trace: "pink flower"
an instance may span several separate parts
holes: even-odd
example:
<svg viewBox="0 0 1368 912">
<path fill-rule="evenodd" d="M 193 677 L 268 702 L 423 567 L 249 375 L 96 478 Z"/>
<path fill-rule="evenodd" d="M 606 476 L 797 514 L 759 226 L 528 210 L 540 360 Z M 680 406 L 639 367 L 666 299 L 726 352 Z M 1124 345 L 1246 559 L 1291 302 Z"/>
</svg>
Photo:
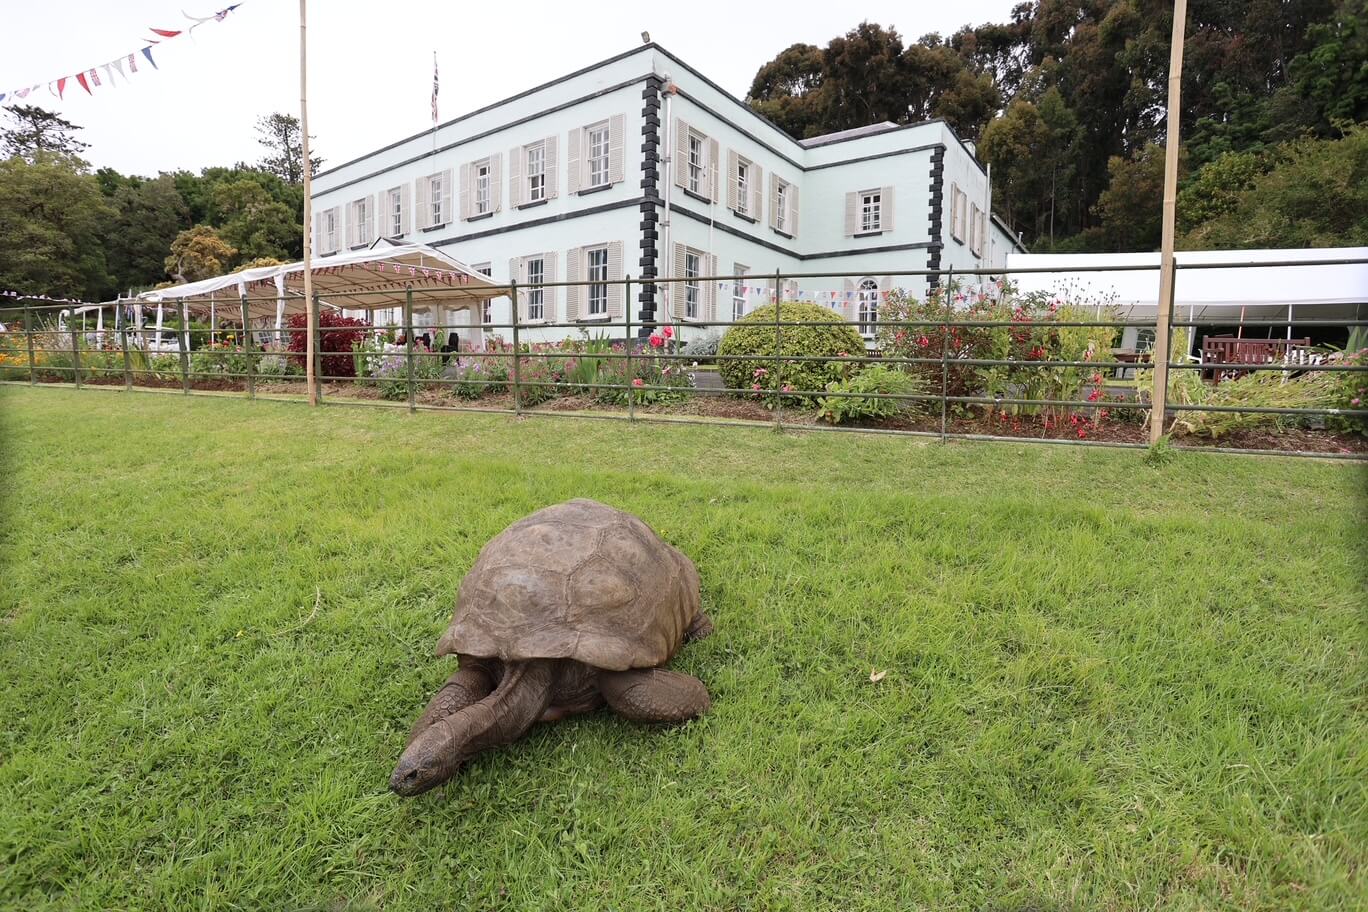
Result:
<svg viewBox="0 0 1368 912">
<path fill-rule="evenodd" d="M 753 384 L 751 388 L 752 388 L 753 391 L 760 391 L 762 387 L 758 384 Z"/>
<path fill-rule="evenodd" d="M 664 343 L 664 337 L 654 333 L 649 336 L 649 343 L 652 348 L 660 348 Z"/>
<path fill-rule="evenodd" d="M 754 370 L 753 375 L 754 378 L 758 378 L 766 376 L 768 374 L 768 370 L 762 367 Z"/>
<path fill-rule="evenodd" d="M 633 386 L 639 388 L 644 385 L 644 381 L 640 378 L 633 378 L 632 383 Z"/>
<path fill-rule="evenodd" d="M 666 326 L 661 329 L 662 336 L 666 339 L 670 339 L 673 335 L 673 331 L 671 327 Z"/>
<path fill-rule="evenodd" d="M 793 392 L 794 388 L 791 384 L 784 384 L 781 388 L 782 392 L 789 393 Z"/>
<path fill-rule="evenodd" d="M 1357 397 L 1351 400 L 1350 405 L 1356 408 L 1360 406 L 1362 400 Z"/>
</svg>

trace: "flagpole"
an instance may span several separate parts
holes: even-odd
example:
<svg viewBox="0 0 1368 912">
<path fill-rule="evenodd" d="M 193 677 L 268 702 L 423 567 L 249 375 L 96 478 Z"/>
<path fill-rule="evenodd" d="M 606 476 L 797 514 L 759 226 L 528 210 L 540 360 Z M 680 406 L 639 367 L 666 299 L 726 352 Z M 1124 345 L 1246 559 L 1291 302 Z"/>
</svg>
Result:
<svg viewBox="0 0 1368 912">
<path fill-rule="evenodd" d="M 311 201 L 311 167 L 307 105 L 307 49 L 306 26 L 306 0 L 300 0 L 300 121 L 301 137 L 303 200 L 303 283 L 307 317 L 306 342 L 306 381 L 310 406 L 317 406 L 317 391 L 314 374 L 315 354 L 315 341 L 312 329 L 315 324 L 315 305 L 312 292 L 311 251 L 312 206 Z"/>
</svg>

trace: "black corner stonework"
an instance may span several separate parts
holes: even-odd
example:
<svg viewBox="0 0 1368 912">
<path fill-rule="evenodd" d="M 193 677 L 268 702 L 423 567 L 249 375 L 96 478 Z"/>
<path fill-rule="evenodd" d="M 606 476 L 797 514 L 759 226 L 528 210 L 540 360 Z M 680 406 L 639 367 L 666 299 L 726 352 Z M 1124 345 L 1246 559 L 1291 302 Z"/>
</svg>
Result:
<svg viewBox="0 0 1368 912">
<path fill-rule="evenodd" d="M 646 78 L 642 94 L 643 108 L 641 186 L 643 193 L 640 228 L 641 233 L 639 267 L 642 281 L 638 298 L 639 306 L 638 318 L 640 325 L 638 335 L 643 338 L 650 334 L 654 326 L 656 313 L 656 285 L 646 281 L 657 276 L 657 237 L 658 207 L 660 202 L 659 181 L 660 110 L 663 79 L 653 74 Z"/>
<path fill-rule="evenodd" d="M 939 270 L 941 266 L 942 236 L 944 193 L 944 166 L 945 148 L 942 144 L 934 149 L 931 159 L 929 193 L 930 197 L 929 230 L 930 243 L 927 255 L 927 270 Z M 927 277 L 927 287 L 928 293 L 940 286 L 940 276 L 932 275 Z"/>
</svg>

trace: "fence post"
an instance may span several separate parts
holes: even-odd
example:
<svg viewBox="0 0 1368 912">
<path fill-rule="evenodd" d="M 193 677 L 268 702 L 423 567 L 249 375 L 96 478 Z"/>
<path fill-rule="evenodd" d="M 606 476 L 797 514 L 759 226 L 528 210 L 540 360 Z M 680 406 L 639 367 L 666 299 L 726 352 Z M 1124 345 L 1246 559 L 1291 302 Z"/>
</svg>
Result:
<svg viewBox="0 0 1368 912">
<path fill-rule="evenodd" d="M 80 355 L 80 344 L 81 334 L 76 328 L 73 323 L 68 321 L 68 330 L 71 337 L 73 358 L 73 378 L 76 389 L 81 389 Z"/>
<path fill-rule="evenodd" d="M 252 334 L 250 328 L 250 319 L 247 295 L 245 290 L 240 297 L 243 349 L 245 355 L 247 378 L 246 376 L 247 396 L 250 400 L 255 398 L 255 359 L 252 349 Z"/>
<path fill-rule="evenodd" d="M 626 363 L 625 380 L 628 403 L 628 415 L 629 421 L 635 421 L 635 392 L 632 350 L 633 345 L 631 309 L 631 276 L 625 278 L 624 297 Z"/>
<path fill-rule="evenodd" d="M 314 385 L 314 398 L 315 402 L 321 401 L 323 394 L 323 383 L 321 371 L 322 361 L 322 341 L 320 327 L 319 293 L 315 291 L 313 295 L 313 307 L 309 317 L 309 332 L 312 336 L 314 359 L 313 363 Z"/>
<path fill-rule="evenodd" d="M 782 431 L 782 418 L 783 398 L 779 391 L 781 375 L 781 369 L 780 354 L 782 350 L 781 320 L 782 278 L 780 271 L 776 268 L 774 291 L 775 315 L 775 350 L 773 379 L 775 395 L 775 431 Z"/>
<path fill-rule="evenodd" d="M 942 345 L 941 362 L 942 386 L 940 432 L 940 439 L 943 444 L 947 441 L 948 381 L 948 344 L 949 328 L 948 324 L 953 300 L 953 266 L 949 266 L 943 293 L 945 297 L 944 313 L 945 317 L 942 327 Z"/>
<path fill-rule="evenodd" d="M 1157 444 L 1163 434 L 1166 415 L 1169 367 L 1168 363 L 1171 356 L 1172 306 L 1176 276 L 1175 258 L 1170 254 L 1161 257 L 1159 304 L 1156 315 L 1156 337 L 1153 356 L 1153 383 L 1151 397 L 1152 408 L 1148 440 L 1152 444 Z"/>
<path fill-rule="evenodd" d="M 35 357 L 31 309 L 29 302 L 26 298 L 23 305 L 23 314 L 29 372 L 29 382 L 31 386 L 36 384 Z"/>
<path fill-rule="evenodd" d="M 510 277 L 510 286 L 511 317 L 512 335 L 513 365 L 512 373 L 515 414 L 521 416 L 520 375 L 519 321 L 519 313 L 516 277 Z"/>
<path fill-rule="evenodd" d="M 188 306 L 183 299 L 180 310 L 180 325 L 177 335 L 177 340 L 182 382 L 183 394 L 189 395 L 189 349 Z"/>
<path fill-rule="evenodd" d="M 416 395 L 414 373 L 414 348 L 412 310 L 413 298 L 412 287 L 408 284 L 406 291 L 404 310 L 404 322 L 406 365 L 406 378 L 408 407 L 411 413 L 416 412 Z"/>
<path fill-rule="evenodd" d="M 131 358 L 128 346 L 128 325 L 126 320 L 120 330 L 120 337 L 123 365 L 125 391 L 131 391 L 132 387 L 132 381 Z"/>
</svg>

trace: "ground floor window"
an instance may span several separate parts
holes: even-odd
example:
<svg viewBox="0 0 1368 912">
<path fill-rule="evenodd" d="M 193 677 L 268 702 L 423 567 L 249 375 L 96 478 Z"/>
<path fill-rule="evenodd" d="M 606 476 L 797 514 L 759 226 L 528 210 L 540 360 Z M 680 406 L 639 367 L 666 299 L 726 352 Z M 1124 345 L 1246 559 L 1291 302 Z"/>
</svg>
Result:
<svg viewBox="0 0 1368 912">
<path fill-rule="evenodd" d="M 859 332 L 863 335 L 869 336 L 874 334 L 878 318 L 878 283 L 871 278 L 865 278 L 860 283 L 858 293 L 858 314 Z"/>
<path fill-rule="evenodd" d="M 685 299 L 685 311 L 684 316 L 688 319 L 697 319 L 699 315 L 699 306 L 701 291 L 701 285 L 698 279 L 700 275 L 700 256 L 694 252 L 686 252 L 684 257 Z"/>
<path fill-rule="evenodd" d="M 737 262 L 734 266 L 732 289 L 732 296 L 733 310 L 732 317 L 733 321 L 738 321 L 745 315 L 746 301 L 744 278 L 748 272 L 748 267 Z"/>
<path fill-rule="evenodd" d="M 540 258 L 529 258 L 526 262 L 526 280 L 529 286 L 527 293 L 528 297 L 527 318 L 532 321 L 539 321 L 545 319 L 544 297 L 545 289 L 540 287 L 544 279 L 544 261 Z"/>
<path fill-rule="evenodd" d="M 608 252 L 607 247 L 590 248 L 587 252 L 588 279 L 589 283 L 587 315 L 591 317 L 606 315 L 608 311 Z"/>
</svg>

